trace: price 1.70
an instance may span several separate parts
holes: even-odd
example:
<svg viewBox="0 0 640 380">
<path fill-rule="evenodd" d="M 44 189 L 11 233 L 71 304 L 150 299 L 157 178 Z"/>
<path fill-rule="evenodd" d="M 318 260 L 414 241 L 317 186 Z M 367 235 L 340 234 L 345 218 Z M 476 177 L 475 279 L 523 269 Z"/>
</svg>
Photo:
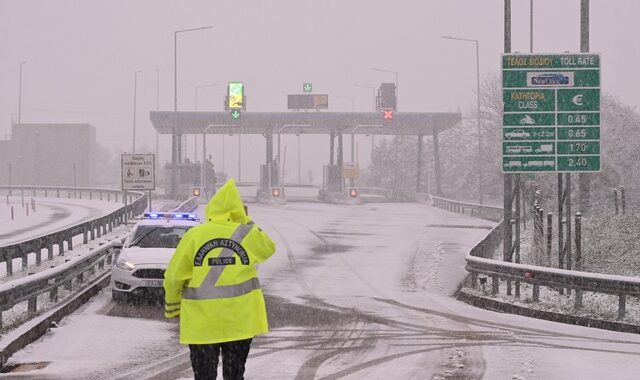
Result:
<svg viewBox="0 0 640 380">
<path fill-rule="evenodd" d="M 600 145 L 599 141 L 565 141 L 557 143 L 557 154 L 600 154 Z"/>
</svg>

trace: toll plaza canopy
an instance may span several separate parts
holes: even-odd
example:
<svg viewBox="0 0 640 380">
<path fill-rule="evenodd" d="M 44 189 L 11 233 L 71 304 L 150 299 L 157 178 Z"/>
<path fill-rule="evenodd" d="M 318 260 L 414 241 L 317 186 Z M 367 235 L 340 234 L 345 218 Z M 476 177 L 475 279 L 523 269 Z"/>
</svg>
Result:
<svg viewBox="0 0 640 380">
<path fill-rule="evenodd" d="M 376 112 L 324 112 L 320 111 L 302 112 L 242 112 L 239 118 L 233 118 L 230 112 L 194 112 L 150 111 L 150 119 L 155 129 L 161 134 L 172 134 L 175 130 L 175 134 L 227 134 L 231 133 L 246 134 L 357 134 L 425 136 L 435 134 L 450 128 L 461 121 L 461 113 L 397 112 L 393 113 L 392 119 L 384 119 L 382 113 Z"/>
</svg>

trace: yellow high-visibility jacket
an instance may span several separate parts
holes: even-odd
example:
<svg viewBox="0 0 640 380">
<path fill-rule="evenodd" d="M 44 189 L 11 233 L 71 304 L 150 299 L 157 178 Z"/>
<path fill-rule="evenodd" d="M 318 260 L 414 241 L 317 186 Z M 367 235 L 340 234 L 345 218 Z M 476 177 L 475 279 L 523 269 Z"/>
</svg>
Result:
<svg viewBox="0 0 640 380">
<path fill-rule="evenodd" d="M 264 297 L 257 278 L 256 264 L 268 259 L 275 251 L 275 244 L 269 236 L 254 224 L 246 214 L 242 200 L 232 178 L 211 199 L 206 208 L 206 219 L 203 224 L 193 227 L 184 234 L 167 268 L 164 279 L 165 301 L 165 314 L 167 318 L 180 317 L 180 344 L 209 344 L 246 339 L 269 332 Z"/>
</svg>

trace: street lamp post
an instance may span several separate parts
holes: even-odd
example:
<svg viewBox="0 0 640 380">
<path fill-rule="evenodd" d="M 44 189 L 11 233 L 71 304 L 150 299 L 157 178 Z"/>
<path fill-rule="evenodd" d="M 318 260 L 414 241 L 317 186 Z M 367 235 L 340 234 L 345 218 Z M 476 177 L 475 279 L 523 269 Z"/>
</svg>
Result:
<svg viewBox="0 0 640 380">
<path fill-rule="evenodd" d="M 176 167 L 180 160 L 178 149 L 179 147 L 179 142 L 177 134 L 177 100 L 178 96 L 177 85 L 177 46 L 178 34 L 188 32 L 204 30 L 213 28 L 213 26 L 205 26 L 203 27 L 179 30 L 174 32 L 174 124 L 172 130 L 172 169 L 171 192 L 172 197 L 176 195 L 177 187 L 177 182 Z"/>
<path fill-rule="evenodd" d="M 281 168 L 281 134 L 282 130 L 290 126 L 288 125 L 283 125 L 278 129 L 277 133 L 278 137 L 277 142 L 277 155 L 278 161 L 277 159 L 278 167 L 278 182 L 279 186 L 284 186 L 283 183 L 283 174 Z"/>
<path fill-rule="evenodd" d="M 206 191 L 206 180 L 207 182 L 206 173 L 206 134 L 209 129 L 215 125 L 208 125 L 204 130 L 202 136 L 202 153 L 201 176 L 201 191 L 205 194 L 205 199 L 209 199 Z"/>
<path fill-rule="evenodd" d="M 20 64 L 19 77 L 19 96 L 18 115 L 18 124 L 21 124 L 21 107 L 22 87 L 22 66 L 27 62 L 23 60 Z"/>
<path fill-rule="evenodd" d="M 480 105 L 480 91 L 479 68 L 479 41 L 474 39 L 459 38 L 455 37 L 447 36 L 442 36 L 442 38 L 461 41 L 471 42 L 475 43 L 476 49 L 476 75 L 477 109 L 477 118 L 478 140 L 478 156 L 477 163 L 478 167 L 477 172 L 478 172 L 479 194 L 479 203 L 483 205 L 483 183 L 482 166 L 481 162 L 482 158 L 482 137 L 481 128 Z"/>
<path fill-rule="evenodd" d="M 160 81 L 159 68 L 156 68 L 156 111 L 159 111 L 159 105 L 160 85 Z M 155 172 L 158 173 L 159 157 L 159 133 L 156 129 L 155 156 Z"/>
<path fill-rule="evenodd" d="M 219 86 L 222 84 L 216 83 L 213 83 L 204 85 L 196 86 L 195 89 L 195 102 L 194 107 L 195 105 L 195 111 L 199 110 L 198 109 L 198 90 L 202 88 L 206 88 Z"/>
<path fill-rule="evenodd" d="M 369 68 L 372 70 L 380 72 L 393 73 L 395 76 L 396 97 L 396 111 L 398 110 L 399 98 L 399 91 L 398 87 L 399 79 L 399 73 L 396 71 L 386 69 L 376 68 Z"/>
<path fill-rule="evenodd" d="M 355 88 L 356 87 L 372 89 L 372 93 L 373 109 L 375 112 L 376 104 L 376 93 L 375 95 L 376 88 L 373 86 L 371 86 L 359 84 L 354 83 Z"/>
<path fill-rule="evenodd" d="M 136 111 L 137 89 L 137 77 L 141 70 L 137 70 L 134 74 L 134 86 L 133 107 L 133 134 L 132 149 L 132 153 L 136 153 Z"/>
<path fill-rule="evenodd" d="M 364 125 L 356 125 L 351 131 L 351 163 L 353 164 L 355 163 L 354 152 L 354 136 L 356 132 L 359 128 L 366 126 Z M 353 178 L 351 178 L 350 181 L 350 186 L 353 187 L 355 186 L 355 182 Z M 359 169 L 359 164 L 358 166 L 358 171 Z"/>
<path fill-rule="evenodd" d="M 353 97 L 335 96 L 337 98 L 348 100 L 350 100 L 351 104 L 351 111 L 353 114 L 354 110 L 354 106 L 355 104 L 354 99 Z M 354 160 L 354 142 L 353 133 L 351 136 L 351 161 L 353 164 Z"/>
<path fill-rule="evenodd" d="M 217 83 L 213 83 L 211 84 L 203 85 L 195 87 L 195 97 L 194 106 L 196 112 L 198 109 L 198 90 L 202 88 L 213 87 L 221 85 Z M 198 154 L 197 150 L 198 138 L 198 134 L 194 135 L 194 161 L 195 163 Z"/>
<path fill-rule="evenodd" d="M 364 85 L 360 84 L 354 83 L 354 86 L 362 88 L 367 88 L 372 90 L 373 111 L 375 112 L 376 110 L 376 88 L 373 86 Z M 374 140 L 375 136 L 372 132 L 371 137 L 371 155 L 373 158 L 375 142 Z"/>
</svg>

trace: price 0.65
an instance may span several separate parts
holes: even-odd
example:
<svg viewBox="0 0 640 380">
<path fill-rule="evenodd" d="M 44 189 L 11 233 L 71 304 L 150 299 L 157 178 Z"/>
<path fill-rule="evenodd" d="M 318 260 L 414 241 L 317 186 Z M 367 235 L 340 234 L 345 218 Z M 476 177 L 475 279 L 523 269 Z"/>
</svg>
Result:
<svg viewBox="0 0 640 380">
<path fill-rule="evenodd" d="M 586 129 L 570 129 L 566 132 L 568 132 L 568 137 L 571 138 L 584 138 L 587 136 L 587 132 Z"/>
</svg>

